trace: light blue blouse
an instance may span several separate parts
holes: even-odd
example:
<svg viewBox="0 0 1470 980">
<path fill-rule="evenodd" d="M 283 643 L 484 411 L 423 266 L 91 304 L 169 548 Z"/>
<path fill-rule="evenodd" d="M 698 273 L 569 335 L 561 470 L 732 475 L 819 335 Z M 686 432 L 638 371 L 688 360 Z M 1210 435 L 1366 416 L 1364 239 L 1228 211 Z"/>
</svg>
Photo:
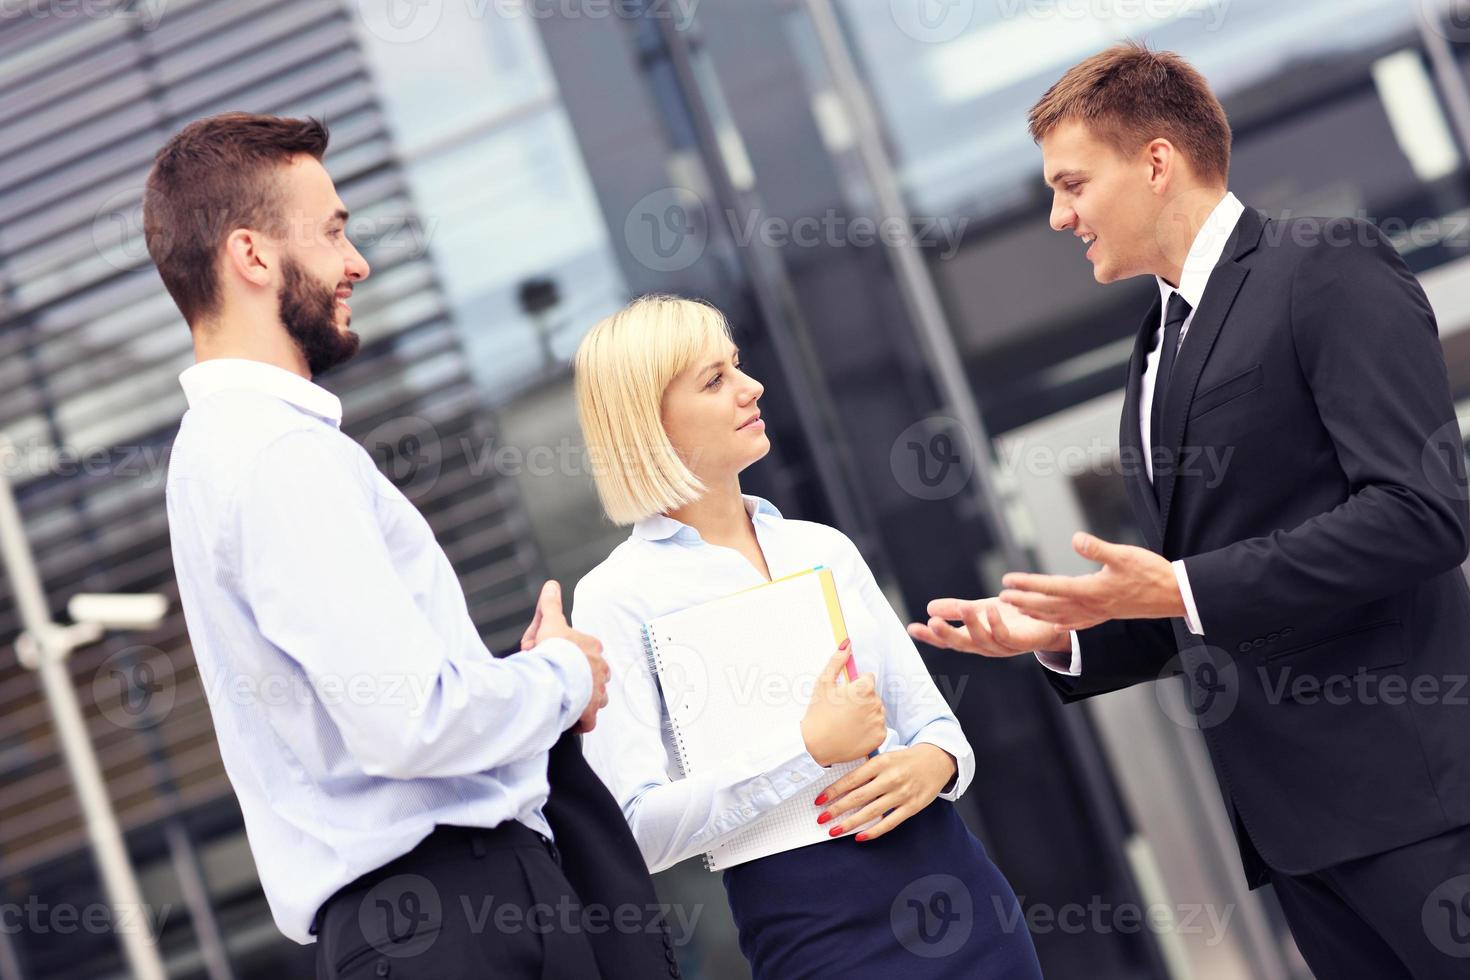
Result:
<svg viewBox="0 0 1470 980">
<path fill-rule="evenodd" d="M 760 758 L 741 752 L 734 740 L 726 766 L 682 780 L 671 777 L 674 756 L 657 683 L 645 661 L 640 626 L 651 619 L 764 583 L 761 573 L 737 550 L 706 543 L 695 529 L 668 517 L 658 516 L 636 523 L 630 536 L 576 586 L 572 614 L 573 627 L 601 639 L 611 671 L 608 706 L 600 712 L 596 728 L 584 737 L 584 755 L 618 801 L 651 871 L 659 871 L 713 847 L 796 793 L 810 793 L 813 798 L 836 777 L 811 757 L 796 726 L 781 750 Z M 954 715 L 936 687 L 904 625 L 883 594 L 857 548 L 841 531 L 821 524 L 786 519 L 765 499 L 745 494 L 744 501 L 773 579 L 821 565 L 833 570 L 859 673 L 873 672 L 886 710 L 888 732 L 880 753 L 927 741 L 947 751 L 957 761 L 957 777 L 942 798 L 956 800 L 967 788 L 974 774 L 974 754 Z"/>
</svg>

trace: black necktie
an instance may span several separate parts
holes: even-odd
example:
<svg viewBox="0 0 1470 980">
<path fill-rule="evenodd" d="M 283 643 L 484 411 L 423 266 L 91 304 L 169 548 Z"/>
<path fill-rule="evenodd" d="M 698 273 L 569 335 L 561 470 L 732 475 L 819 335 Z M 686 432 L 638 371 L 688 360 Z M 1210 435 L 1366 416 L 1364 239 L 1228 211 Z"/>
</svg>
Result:
<svg viewBox="0 0 1470 980">
<path fill-rule="evenodd" d="M 1183 325 L 1189 316 L 1192 308 L 1179 292 L 1174 291 L 1168 303 L 1160 358 L 1154 386 L 1151 410 L 1151 453 L 1154 463 L 1154 483 L 1156 496 L 1159 482 L 1160 455 L 1162 444 L 1162 426 L 1163 414 L 1169 383 L 1179 347 Z"/>
</svg>

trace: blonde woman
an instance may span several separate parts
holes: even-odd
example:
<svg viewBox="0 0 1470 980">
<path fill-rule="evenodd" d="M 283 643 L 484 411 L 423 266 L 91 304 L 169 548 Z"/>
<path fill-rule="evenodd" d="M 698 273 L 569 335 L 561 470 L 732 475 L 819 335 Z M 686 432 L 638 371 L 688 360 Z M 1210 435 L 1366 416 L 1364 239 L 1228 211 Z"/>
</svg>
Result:
<svg viewBox="0 0 1470 980">
<path fill-rule="evenodd" d="M 812 798 L 811 819 L 840 839 L 747 862 L 722 873 L 741 943 L 756 980 L 793 980 L 804 977 L 880 978 L 1039 977 L 1041 972 L 1014 893 L 951 806 L 974 775 L 973 751 L 855 545 L 836 528 L 784 518 L 768 501 L 741 493 L 739 474 L 771 449 L 758 406 L 763 387 L 743 371 L 724 316 L 705 303 L 649 295 L 594 326 L 575 356 L 578 409 L 601 502 L 611 521 L 632 528 L 629 538 L 575 587 L 573 622 L 602 641 L 612 673 L 609 702 L 583 743 L 586 757 L 620 805 L 652 872 L 708 850 L 792 796 Z M 661 696 L 642 654 L 639 626 L 648 620 L 818 565 L 834 570 L 851 644 L 833 653 L 802 722 L 781 750 L 761 759 L 741 753 L 735 731 L 724 769 L 673 780 Z M 827 767 L 868 756 L 878 754 L 840 781 Z M 862 676 L 851 683 L 838 678 L 850 652 Z M 855 836 L 848 830 L 877 819 L 877 824 Z"/>
</svg>

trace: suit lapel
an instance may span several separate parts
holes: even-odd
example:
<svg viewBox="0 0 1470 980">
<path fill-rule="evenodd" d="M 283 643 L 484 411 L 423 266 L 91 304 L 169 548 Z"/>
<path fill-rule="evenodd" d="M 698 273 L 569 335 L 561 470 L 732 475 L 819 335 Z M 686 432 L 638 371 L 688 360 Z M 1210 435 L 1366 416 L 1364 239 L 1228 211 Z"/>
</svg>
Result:
<svg viewBox="0 0 1470 980">
<path fill-rule="evenodd" d="M 1162 314 L 1161 300 L 1157 295 L 1138 331 L 1130 358 L 1120 430 L 1119 444 L 1122 452 L 1125 490 L 1146 541 L 1157 550 L 1162 544 L 1162 523 L 1145 465 L 1140 425 L 1140 406 L 1142 382 L 1149 344 Z"/>
<path fill-rule="evenodd" d="M 1188 413 L 1202 372 L 1249 270 L 1238 260 L 1254 249 L 1263 229 L 1262 218 L 1254 209 L 1246 208 L 1224 253 L 1225 257 L 1212 271 L 1199 307 L 1190 323 L 1175 363 L 1162 418 L 1163 443 L 1168 449 L 1166 464 L 1156 476 L 1159 480 L 1159 525 L 1162 533 L 1167 530 Z"/>
</svg>

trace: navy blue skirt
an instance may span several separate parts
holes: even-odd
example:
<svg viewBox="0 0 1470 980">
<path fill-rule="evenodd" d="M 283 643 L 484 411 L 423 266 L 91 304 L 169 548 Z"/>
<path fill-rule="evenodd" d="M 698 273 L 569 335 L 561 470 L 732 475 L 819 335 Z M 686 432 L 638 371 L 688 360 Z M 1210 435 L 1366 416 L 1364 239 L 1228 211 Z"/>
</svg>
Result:
<svg viewBox="0 0 1470 980">
<path fill-rule="evenodd" d="M 994 980 L 1039 980 L 1042 974 L 1017 896 L 948 801 L 938 800 L 877 840 L 860 843 L 849 837 L 773 855 L 724 870 L 724 881 L 743 953 L 751 965 L 754 980 L 796 980 L 841 977 L 845 980 L 947 980 L 951 978 Z"/>
</svg>

